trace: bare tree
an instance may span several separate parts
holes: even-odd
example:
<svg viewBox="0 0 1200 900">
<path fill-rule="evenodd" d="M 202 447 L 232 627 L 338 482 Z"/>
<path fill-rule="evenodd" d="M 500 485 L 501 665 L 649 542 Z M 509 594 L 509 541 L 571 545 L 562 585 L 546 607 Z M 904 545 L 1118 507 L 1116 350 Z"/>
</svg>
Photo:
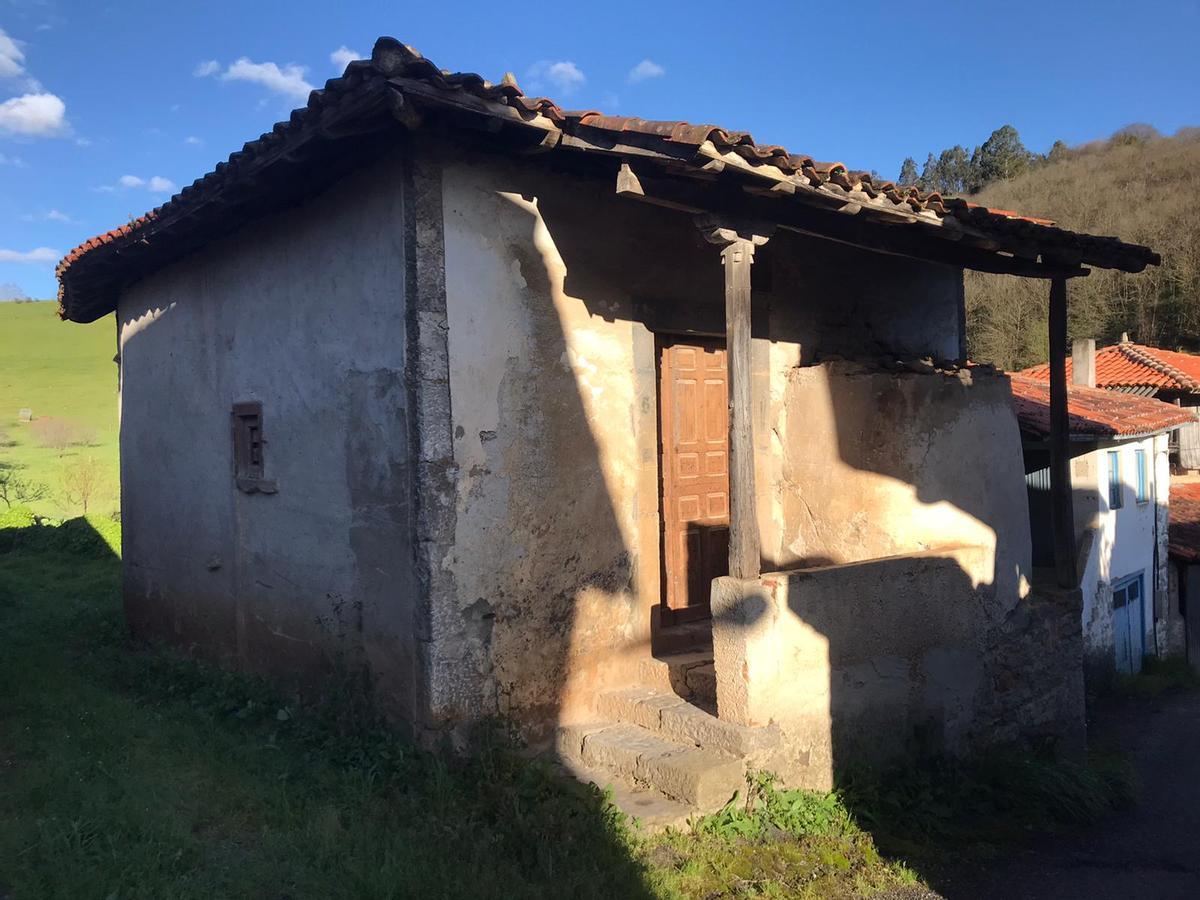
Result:
<svg viewBox="0 0 1200 900">
<path fill-rule="evenodd" d="M 55 450 L 61 458 L 67 448 L 79 440 L 76 427 L 65 420 L 48 417 L 36 419 L 30 426 L 34 439 L 40 446 Z"/>
<path fill-rule="evenodd" d="M 65 469 L 61 478 L 63 489 L 63 497 L 69 505 L 81 507 L 82 514 L 86 516 L 90 506 L 98 497 L 105 487 L 107 479 L 104 467 L 94 457 L 85 457 Z"/>
<path fill-rule="evenodd" d="M 46 498 L 49 494 L 49 489 L 46 484 L 21 477 L 12 468 L 0 468 L 0 500 L 5 503 L 6 507 L 11 509 L 14 504 L 35 502 Z"/>
</svg>

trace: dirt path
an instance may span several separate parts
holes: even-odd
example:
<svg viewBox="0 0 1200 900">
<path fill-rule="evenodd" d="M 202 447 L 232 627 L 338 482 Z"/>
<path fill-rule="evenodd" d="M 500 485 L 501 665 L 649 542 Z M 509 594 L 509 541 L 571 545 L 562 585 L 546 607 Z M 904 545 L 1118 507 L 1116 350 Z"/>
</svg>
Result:
<svg viewBox="0 0 1200 900">
<path fill-rule="evenodd" d="M 1074 900 L 1122 900 L 1200 898 L 1200 692 L 1187 692 L 1149 701 L 1125 701 L 1105 707 L 1091 724 L 1093 740 L 1131 752 L 1142 785 L 1136 807 L 1117 814 L 1097 829 L 1068 837 L 1047 839 L 1043 845 L 988 866 L 964 868 L 934 886 L 949 900 Z"/>
</svg>

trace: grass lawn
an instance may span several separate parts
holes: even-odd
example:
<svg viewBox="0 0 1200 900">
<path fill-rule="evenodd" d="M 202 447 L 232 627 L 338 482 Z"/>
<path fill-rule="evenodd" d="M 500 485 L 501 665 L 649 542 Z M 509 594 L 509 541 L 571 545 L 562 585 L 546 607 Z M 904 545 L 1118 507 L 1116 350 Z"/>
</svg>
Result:
<svg viewBox="0 0 1200 900">
<path fill-rule="evenodd" d="M 118 502 L 118 436 L 115 353 L 116 347 L 115 326 L 111 315 L 87 326 L 59 321 L 56 302 L 0 303 L 0 471 L 14 471 L 26 479 L 47 485 L 48 496 L 28 504 L 39 515 L 59 519 L 79 514 L 81 503 L 66 496 L 70 492 L 62 477 L 67 469 L 90 457 L 95 459 L 100 481 L 88 509 L 104 516 L 116 510 Z M 19 409 L 31 408 L 36 421 L 58 420 L 88 443 L 69 447 L 61 451 L 39 445 L 36 424 L 19 422 Z"/>
<path fill-rule="evenodd" d="M 13 900 L 52 898 L 151 898 L 660 897 L 858 897 L 910 886 L 916 878 L 902 866 L 883 860 L 836 796 L 760 789 L 752 812 L 741 806 L 700 822 L 695 833 L 640 837 L 596 789 L 560 779 L 547 767 L 522 759 L 500 742 L 483 740 L 471 762 L 451 762 L 414 749 L 367 714 L 346 716 L 344 710 L 369 708 L 358 702 L 306 707 L 253 680 L 229 675 L 127 639 L 119 603 L 118 525 L 107 519 L 72 520 L 59 527 L 20 527 L 0 521 L 0 687 L 0 897 Z"/>
</svg>

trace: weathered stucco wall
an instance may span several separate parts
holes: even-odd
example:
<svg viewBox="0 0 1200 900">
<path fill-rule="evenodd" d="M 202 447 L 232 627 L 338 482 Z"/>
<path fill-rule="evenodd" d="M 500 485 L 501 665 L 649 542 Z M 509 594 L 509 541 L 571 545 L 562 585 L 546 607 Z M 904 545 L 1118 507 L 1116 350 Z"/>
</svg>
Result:
<svg viewBox="0 0 1200 900">
<path fill-rule="evenodd" d="M 723 281 L 718 248 L 704 242 L 689 216 L 615 197 L 610 182 L 554 173 L 532 163 L 458 154 L 447 147 L 442 183 L 451 409 L 457 482 L 453 540 L 446 543 L 441 564 L 454 583 L 453 598 L 435 604 L 431 690 L 436 715 L 450 722 L 498 712 L 513 717 L 534 737 L 560 722 L 588 714 L 597 687 L 635 679 L 637 662 L 650 654 L 650 609 L 660 601 L 659 560 L 656 334 L 723 332 Z M 754 377 L 760 467 L 780 448 L 773 421 L 792 367 L 826 353 L 875 359 L 881 354 L 957 357 L 961 341 L 961 272 L 869 254 L 781 232 L 756 255 Z M 777 503 L 765 503 L 766 516 L 785 513 Z"/>
<path fill-rule="evenodd" d="M 953 374 L 895 374 L 852 363 L 841 362 L 788 369 L 771 402 L 773 454 L 759 469 L 760 521 L 765 555 L 778 573 L 753 582 L 721 579 L 714 588 L 713 611 L 719 714 L 747 726 L 780 725 L 792 757 L 778 763 L 781 774 L 800 784 L 829 788 L 836 771 L 854 761 L 878 762 L 905 750 L 961 754 L 995 731 L 1004 714 L 1048 705 L 1043 718 L 1057 721 L 1061 679 L 1071 678 L 1070 667 L 1037 678 L 1030 698 L 997 688 L 1006 657 L 1017 653 L 1021 665 L 1029 665 L 1028 644 L 1045 645 L 1042 633 L 1026 623 L 1031 558 L 1020 443 L 1007 377 L 987 370 L 961 370 Z M 1030 714 L 1021 719 L 1022 729 L 1035 730 L 1040 720 Z"/>
<path fill-rule="evenodd" d="M 1048 737 L 1073 754 L 1083 749 L 1084 718 L 1078 593 L 1052 598 L 1028 596 L 1016 602 L 969 574 L 987 569 L 993 552 L 988 547 L 956 546 L 921 553 L 765 575 L 757 580 L 717 579 L 713 588 L 714 638 L 718 706 L 722 717 L 747 726 L 777 725 L 784 737 L 784 751 L 771 764 L 788 783 L 818 789 L 831 789 L 838 773 L 857 763 L 881 764 L 899 755 L 958 755 L 989 745 Z"/>
<path fill-rule="evenodd" d="M 976 576 L 994 584 L 999 595 L 1015 600 L 1021 579 L 1031 572 L 1028 518 L 1018 432 L 1007 378 L 985 369 L 961 370 L 954 374 L 892 374 L 849 362 L 788 369 L 772 405 L 772 450 L 760 479 L 771 513 L 759 512 L 763 551 L 775 569 L 849 562 L 929 550 L 952 543 L 986 546 L 993 556 Z"/>
<path fill-rule="evenodd" d="M 126 602 L 131 622 L 138 631 L 197 648 L 248 669 L 298 676 L 325 668 L 341 654 L 366 658 L 380 682 L 380 697 L 398 716 L 412 717 L 415 686 L 408 415 L 405 385 L 405 270 L 402 161 L 394 156 L 365 168 L 300 207 L 252 223 L 124 291 L 119 307 L 122 386 L 121 460 Z M 263 402 L 266 477 L 278 483 L 276 494 L 242 494 L 233 483 L 230 411 L 234 401 Z"/>
</svg>

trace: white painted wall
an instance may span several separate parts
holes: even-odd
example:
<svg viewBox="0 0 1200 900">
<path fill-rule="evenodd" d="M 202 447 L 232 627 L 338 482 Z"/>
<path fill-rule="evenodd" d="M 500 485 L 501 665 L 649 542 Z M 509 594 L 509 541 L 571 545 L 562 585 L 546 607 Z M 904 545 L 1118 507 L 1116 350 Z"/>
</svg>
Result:
<svg viewBox="0 0 1200 900">
<path fill-rule="evenodd" d="M 1105 445 L 1072 461 L 1072 483 L 1077 523 L 1084 533 L 1083 549 L 1086 555 L 1082 568 L 1084 650 L 1095 660 L 1111 663 L 1115 655 L 1112 626 L 1112 584 L 1141 572 L 1145 594 L 1144 641 L 1147 654 L 1156 654 L 1155 615 L 1155 596 L 1165 599 L 1166 553 L 1161 546 L 1156 565 L 1155 540 L 1165 541 L 1165 528 L 1156 528 L 1156 520 L 1164 522 L 1169 494 L 1169 469 L 1165 435 Z M 1123 504 L 1118 508 L 1110 507 L 1109 496 L 1110 451 L 1118 454 Z M 1136 495 L 1137 477 L 1136 450 L 1146 452 L 1147 499 L 1139 502 Z"/>
</svg>

